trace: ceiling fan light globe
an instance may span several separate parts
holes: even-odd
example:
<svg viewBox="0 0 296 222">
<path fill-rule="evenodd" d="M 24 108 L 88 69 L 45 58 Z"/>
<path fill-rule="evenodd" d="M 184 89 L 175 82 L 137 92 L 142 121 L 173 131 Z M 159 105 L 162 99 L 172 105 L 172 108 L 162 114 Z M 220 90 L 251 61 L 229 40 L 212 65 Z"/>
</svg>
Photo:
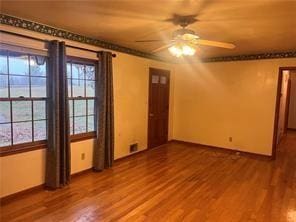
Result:
<svg viewBox="0 0 296 222">
<path fill-rule="evenodd" d="M 195 48 L 192 47 L 187 45 L 183 45 L 185 46 L 182 46 L 182 54 L 188 56 L 193 56 L 194 55 L 196 51 Z"/>
<path fill-rule="evenodd" d="M 179 47 L 174 45 L 174 46 L 169 47 L 168 49 L 169 51 L 173 56 L 180 57 L 183 55 L 183 51 L 182 48 Z"/>
<path fill-rule="evenodd" d="M 198 38 L 200 37 L 194 34 L 187 33 L 187 34 L 182 35 L 181 39 L 182 37 L 182 40 L 187 41 L 191 41 L 196 39 L 200 39 Z"/>
</svg>

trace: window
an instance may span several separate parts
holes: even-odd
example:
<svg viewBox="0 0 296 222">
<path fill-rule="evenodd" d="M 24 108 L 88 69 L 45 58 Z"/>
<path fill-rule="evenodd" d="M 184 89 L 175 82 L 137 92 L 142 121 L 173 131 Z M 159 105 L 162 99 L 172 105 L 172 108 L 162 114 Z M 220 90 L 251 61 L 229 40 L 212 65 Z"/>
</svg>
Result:
<svg viewBox="0 0 296 222">
<path fill-rule="evenodd" d="M 46 111 L 47 97 L 47 58 L 43 56 L 0 50 L 0 152 L 3 153 L 13 151 L 17 149 L 38 144 L 44 144 L 47 138 L 47 115 Z"/>
<path fill-rule="evenodd" d="M 72 136 L 72 138 L 84 138 L 85 136 L 89 136 L 94 135 L 95 129 L 95 95 L 96 79 L 95 70 L 96 68 L 94 63 L 90 62 L 70 60 L 67 64 L 68 93 L 69 101 L 70 133 Z"/>
</svg>

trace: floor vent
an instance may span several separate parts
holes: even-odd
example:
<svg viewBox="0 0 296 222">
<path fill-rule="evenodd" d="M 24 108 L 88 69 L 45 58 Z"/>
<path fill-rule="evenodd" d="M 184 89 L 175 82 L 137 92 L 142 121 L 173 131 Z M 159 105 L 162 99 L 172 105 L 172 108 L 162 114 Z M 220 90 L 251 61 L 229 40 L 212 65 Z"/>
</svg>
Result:
<svg viewBox="0 0 296 222">
<path fill-rule="evenodd" d="M 134 143 L 136 144 L 131 144 L 130 147 L 130 153 L 134 152 L 138 150 L 138 143 Z"/>
</svg>

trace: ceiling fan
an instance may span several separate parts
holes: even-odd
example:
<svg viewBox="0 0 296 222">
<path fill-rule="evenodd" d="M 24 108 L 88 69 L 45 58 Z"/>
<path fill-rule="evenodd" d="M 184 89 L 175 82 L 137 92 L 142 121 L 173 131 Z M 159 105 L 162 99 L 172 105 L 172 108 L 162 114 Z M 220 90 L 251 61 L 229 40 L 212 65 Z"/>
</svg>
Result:
<svg viewBox="0 0 296 222">
<path fill-rule="evenodd" d="M 202 45 L 214 47 L 218 47 L 228 49 L 234 49 L 235 45 L 231 43 L 227 43 L 223 42 L 213 41 L 202 39 L 192 30 L 187 28 L 187 26 L 194 23 L 198 21 L 196 18 L 197 15 L 188 15 L 184 16 L 182 15 L 174 14 L 172 18 L 165 20 L 166 21 L 171 22 L 175 25 L 181 26 L 181 28 L 173 32 L 171 40 L 164 45 L 152 51 L 154 53 L 161 51 L 167 48 L 171 54 L 177 57 L 186 56 L 191 56 L 195 54 L 198 45 Z M 138 40 L 134 42 L 160 42 L 164 40 Z"/>
</svg>

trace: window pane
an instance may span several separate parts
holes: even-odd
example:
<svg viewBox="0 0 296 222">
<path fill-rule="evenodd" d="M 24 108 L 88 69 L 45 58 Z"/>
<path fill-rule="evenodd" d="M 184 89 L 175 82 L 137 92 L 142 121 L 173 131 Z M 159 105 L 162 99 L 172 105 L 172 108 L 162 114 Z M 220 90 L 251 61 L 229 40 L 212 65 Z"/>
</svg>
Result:
<svg viewBox="0 0 296 222">
<path fill-rule="evenodd" d="M 0 97 L 4 98 L 8 98 L 8 75 L 0 75 Z"/>
<path fill-rule="evenodd" d="M 94 131 L 94 106 L 95 100 L 93 99 L 85 100 L 81 97 L 95 97 L 95 86 L 96 82 L 95 67 L 94 65 L 88 65 L 76 63 L 72 63 L 68 62 L 67 65 L 68 89 L 68 97 L 74 97 L 74 101 L 69 101 L 70 129 L 70 134 L 76 134 L 85 133 L 88 131 Z M 75 97 L 80 97 L 79 99 L 75 99 Z M 72 119 L 73 121 L 73 127 L 72 124 Z M 88 125 L 88 120 L 90 122 Z"/>
<path fill-rule="evenodd" d="M 24 143 L 28 142 L 32 142 L 32 123 L 31 121 L 29 122 L 13 123 L 13 140 L 14 144 Z"/>
<path fill-rule="evenodd" d="M 78 79 L 82 79 L 86 78 L 84 76 L 84 65 L 78 64 L 74 64 L 76 63 L 72 64 L 72 78 Z"/>
<path fill-rule="evenodd" d="M 4 55 L 0 55 L 0 73 L 5 74 L 7 74 L 8 73 L 7 68 L 7 56 L 5 54 L 7 53 L 4 53 Z"/>
<path fill-rule="evenodd" d="M 43 56 L 28 55 L 16 52 L 7 52 L 2 51 L 0 54 L 0 98 L 14 98 L 47 97 L 47 82 L 46 78 L 47 74 L 47 58 Z M 18 100 L 8 101 L 0 101 L 0 146 L 4 146 L 32 142 L 33 138 L 32 133 L 34 133 L 35 141 L 46 139 L 47 130 L 46 109 L 46 101 L 40 100 L 30 101 L 19 99 Z M 32 122 L 32 117 L 34 117 L 34 122 Z M 33 126 L 35 130 L 33 131 Z"/>
<path fill-rule="evenodd" d="M 31 101 L 13 101 L 12 103 L 13 121 L 13 122 L 20 121 L 27 121 L 32 119 Z"/>
<path fill-rule="evenodd" d="M 157 75 L 152 75 L 152 83 L 155 84 L 159 83 L 159 76 Z"/>
<path fill-rule="evenodd" d="M 85 133 L 86 131 L 86 117 L 74 117 L 74 127 L 75 125 L 74 132 L 76 134 L 81 133 Z"/>
<path fill-rule="evenodd" d="M 68 91 L 68 97 L 72 97 L 72 91 L 71 86 L 72 88 L 71 79 L 66 80 L 68 81 L 68 87 L 67 85 Z"/>
<path fill-rule="evenodd" d="M 46 133 L 47 135 L 46 130 L 46 122 L 48 121 L 44 120 L 40 120 L 42 121 L 34 121 L 34 141 L 46 140 L 45 139 L 47 138 Z"/>
<path fill-rule="evenodd" d="M 46 76 L 46 58 L 42 56 L 30 56 L 30 67 L 31 75 L 34 76 Z"/>
<path fill-rule="evenodd" d="M 25 75 L 29 75 L 29 69 L 28 56 L 26 55 L 22 55 L 13 53 L 9 55 L 9 73 L 12 74 Z"/>
<path fill-rule="evenodd" d="M 46 102 L 44 101 L 33 101 L 34 116 L 34 120 L 39 120 L 43 119 L 42 120 L 46 119 Z"/>
<path fill-rule="evenodd" d="M 69 100 L 69 116 L 72 117 L 73 115 L 73 100 Z"/>
<path fill-rule="evenodd" d="M 10 102 L 4 101 L 0 101 L 0 123 L 7 123 L 11 122 L 10 117 Z"/>
<path fill-rule="evenodd" d="M 93 115 L 94 113 L 94 100 L 92 99 L 90 100 L 88 100 L 88 113 L 86 114 L 90 115 Z"/>
<path fill-rule="evenodd" d="M 166 76 L 161 76 L 160 79 L 160 83 L 162 84 L 166 84 L 167 80 Z"/>
<path fill-rule="evenodd" d="M 70 78 L 71 78 L 71 63 L 67 63 L 67 77 Z"/>
<path fill-rule="evenodd" d="M 31 77 L 31 97 L 46 97 L 46 78 L 38 77 Z"/>
<path fill-rule="evenodd" d="M 86 79 L 89 80 L 95 80 L 95 67 L 93 66 L 86 65 L 85 70 Z"/>
<path fill-rule="evenodd" d="M 11 145 L 11 124 L 0 124 L 0 147 L 7 146 Z"/>
<path fill-rule="evenodd" d="M 74 116 L 79 116 L 86 115 L 86 100 L 74 100 Z"/>
<path fill-rule="evenodd" d="M 88 132 L 90 132 L 94 131 L 95 128 L 94 123 L 94 116 L 88 116 Z"/>
<path fill-rule="evenodd" d="M 25 97 L 29 97 L 29 79 L 28 77 L 16 76 L 10 76 L 10 96 L 13 97 L 18 97 L 22 96 Z"/>
<path fill-rule="evenodd" d="M 94 97 L 95 95 L 95 81 L 86 81 L 86 96 L 89 97 Z"/>
<path fill-rule="evenodd" d="M 83 80 L 74 80 L 73 78 L 72 82 L 73 92 L 73 97 L 77 97 L 80 96 L 84 97 L 85 95 L 84 88 L 85 90 L 85 81 Z"/>
<path fill-rule="evenodd" d="M 69 121 L 71 122 L 69 122 L 70 128 L 70 135 L 71 135 L 75 134 L 73 132 L 73 117 L 70 117 Z"/>
</svg>

